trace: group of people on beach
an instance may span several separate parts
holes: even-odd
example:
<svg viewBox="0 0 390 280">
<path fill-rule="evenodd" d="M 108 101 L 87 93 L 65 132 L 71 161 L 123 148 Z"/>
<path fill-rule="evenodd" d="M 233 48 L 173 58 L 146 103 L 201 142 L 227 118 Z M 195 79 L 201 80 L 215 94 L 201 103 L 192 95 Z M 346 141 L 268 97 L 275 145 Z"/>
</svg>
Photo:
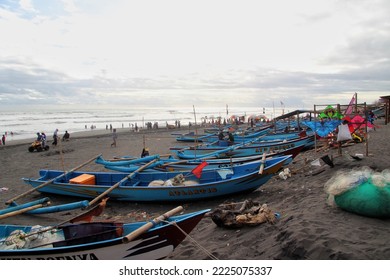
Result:
<svg viewBox="0 0 390 280">
<path fill-rule="evenodd" d="M 6 130 L 5 132 L 2 136 L 0 140 L 0 145 L 5 145 L 6 143 L 6 139 L 8 135 L 8 133 Z M 12 136 L 15 134 L 11 131 L 10 134 Z"/>
<path fill-rule="evenodd" d="M 46 145 L 47 137 L 45 133 L 43 132 L 37 132 L 37 136 L 36 140 L 42 143 L 42 146 L 44 146 Z M 60 138 L 58 134 L 59 130 L 60 129 L 55 129 L 55 131 L 53 133 L 53 140 L 52 145 L 57 147 L 58 141 Z M 65 132 L 62 138 L 62 141 L 67 141 L 70 139 L 70 135 L 68 131 L 65 131 Z"/>
<path fill-rule="evenodd" d="M 234 141 L 234 136 L 230 130 L 229 132 L 228 130 L 227 135 L 228 142 L 233 143 Z M 220 140 L 225 140 L 225 134 L 224 136 L 222 129 L 219 133 L 218 138 Z"/>
</svg>

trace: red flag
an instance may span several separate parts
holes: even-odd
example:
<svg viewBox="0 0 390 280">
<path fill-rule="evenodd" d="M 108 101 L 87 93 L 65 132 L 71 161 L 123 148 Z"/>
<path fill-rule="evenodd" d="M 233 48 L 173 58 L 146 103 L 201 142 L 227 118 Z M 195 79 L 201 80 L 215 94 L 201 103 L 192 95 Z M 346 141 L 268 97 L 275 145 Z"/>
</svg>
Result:
<svg viewBox="0 0 390 280">
<path fill-rule="evenodd" d="M 191 172 L 192 173 L 198 178 L 200 178 L 202 173 L 203 168 L 209 164 L 205 161 L 203 161 L 203 162 L 193 169 Z"/>
</svg>

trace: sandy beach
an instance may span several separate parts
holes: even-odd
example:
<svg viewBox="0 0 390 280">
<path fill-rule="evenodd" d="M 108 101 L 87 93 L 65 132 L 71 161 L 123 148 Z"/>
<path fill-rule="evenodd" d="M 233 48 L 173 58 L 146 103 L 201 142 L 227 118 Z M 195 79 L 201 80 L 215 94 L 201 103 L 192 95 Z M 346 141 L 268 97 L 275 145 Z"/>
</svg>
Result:
<svg viewBox="0 0 390 280">
<path fill-rule="evenodd" d="M 239 229 L 229 229 L 217 227 L 211 219 L 206 216 L 190 235 L 199 245 L 195 245 L 188 237 L 171 255 L 169 259 L 200 260 L 214 258 L 225 260 L 245 260 L 249 259 L 270 260 L 337 260 L 341 259 L 358 260 L 390 260 L 390 220 L 365 217 L 342 210 L 328 205 L 324 185 L 338 170 L 347 170 L 367 166 L 376 171 L 380 171 L 389 168 L 390 148 L 389 138 L 390 132 L 390 125 L 384 125 L 383 120 L 377 120 L 378 128 L 369 132 L 368 147 L 365 143 L 351 145 L 342 149 L 343 156 L 338 156 L 337 149 L 316 152 L 312 150 L 300 154 L 289 167 L 293 174 L 291 178 L 284 180 L 276 176 L 256 191 L 251 193 L 198 202 L 188 202 L 183 205 L 186 213 L 202 209 L 214 209 L 219 205 L 226 202 L 242 202 L 248 198 L 266 204 L 274 211 L 280 214 L 280 219 L 274 224 L 265 223 L 254 227 L 243 227 Z M 118 129 L 117 148 L 111 148 L 112 137 L 109 131 L 104 130 L 88 131 L 72 135 L 70 141 L 60 142 L 56 147 L 51 146 L 49 151 L 28 153 L 29 140 L 11 141 L 4 146 L 0 146 L 1 167 L 0 184 L 0 202 L 5 208 L 5 201 L 31 189 L 21 181 L 22 176 L 36 178 L 40 169 L 52 169 L 69 170 L 100 154 L 107 159 L 124 156 L 139 156 L 144 146 L 149 148 L 151 154 L 168 154 L 171 146 L 181 145 L 170 133 L 188 133 L 188 126 L 180 129 L 163 129 L 134 132 L 124 129 Z M 178 206 L 174 204 L 134 203 L 109 201 L 104 213 L 94 220 L 119 220 L 124 222 L 153 217 Z M 1 220 L 0 223 L 52 225 L 68 219 L 79 212 L 77 211 L 38 215 L 21 215 Z M 314 167 L 307 163 L 319 158 L 326 153 L 333 157 L 334 169 L 322 162 L 322 172 L 316 173 Z M 80 200 L 75 197 L 49 196 L 53 205 Z M 34 200 L 45 196 L 38 193 L 33 193 L 17 202 L 21 203 Z M 82 168 L 86 171 L 103 171 L 102 166 L 92 163 Z M 364 154 L 363 160 L 355 160 L 345 154 Z M 53 140 L 49 134 L 49 143 Z M 199 133 L 204 132 L 199 127 Z"/>
</svg>

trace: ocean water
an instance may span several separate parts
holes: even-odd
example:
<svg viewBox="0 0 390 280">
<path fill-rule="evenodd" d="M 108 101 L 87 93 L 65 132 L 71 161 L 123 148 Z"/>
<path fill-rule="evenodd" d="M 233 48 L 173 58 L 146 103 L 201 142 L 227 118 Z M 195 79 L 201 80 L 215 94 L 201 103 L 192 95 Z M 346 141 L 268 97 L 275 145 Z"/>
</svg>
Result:
<svg viewBox="0 0 390 280">
<path fill-rule="evenodd" d="M 59 134 L 62 135 L 66 130 L 71 133 L 90 130 L 92 126 L 95 129 L 106 129 L 106 126 L 116 128 L 133 128 L 136 123 L 139 128 L 145 127 L 147 122 L 158 123 L 159 127 L 164 127 L 168 124 L 175 124 L 175 121 L 180 121 L 181 125 L 187 125 L 190 123 L 199 123 L 206 119 L 209 121 L 213 118 L 221 117 L 224 118 L 229 118 L 234 115 L 239 116 L 264 115 L 268 118 L 282 114 L 281 109 L 267 108 L 258 108 L 254 107 L 246 108 L 217 107 L 213 108 L 197 108 L 192 106 L 184 108 L 155 108 L 141 109 L 137 108 L 121 109 L 114 110 L 110 109 L 76 110 L 71 109 L 53 110 L 24 110 L 4 111 L 0 112 L 0 136 L 5 133 L 8 141 L 35 138 L 37 132 L 44 132 L 50 140 L 55 129 L 59 129 Z"/>
</svg>

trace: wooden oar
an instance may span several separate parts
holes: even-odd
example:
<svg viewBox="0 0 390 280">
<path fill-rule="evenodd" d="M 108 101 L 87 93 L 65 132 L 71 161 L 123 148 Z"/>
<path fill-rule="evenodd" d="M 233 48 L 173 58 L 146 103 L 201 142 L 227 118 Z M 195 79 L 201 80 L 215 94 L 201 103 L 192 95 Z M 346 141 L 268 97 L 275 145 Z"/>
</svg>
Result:
<svg viewBox="0 0 390 280">
<path fill-rule="evenodd" d="M 97 157 L 101 156 L 101 154 L 94 157 L 82 164 L 68 171 L 67 171 L 60 175 L 34 188 L 30 189 L 30 190 L 15 197 L 5 202 L 5 204 L 9 204 L 16 200 L 29 194 L 43 187 L 64 176 L 75 171 L 75 170 L 79 169 L 84 166 L 95 160 Z"/>
<path fill-rule="evenodd" d="M 108 161 L 114 161 L 112 162 L 119 161 L 128 161 L 132 160 L 139 159 L 138 157 L 133 157 L 131 158 L 116 158 L 106 160 Z M 168 157 L 173 155 L 171 154 L 160 154 L 162 155 L 158 155 L 158 157 Z"/>
<path fill-rule="evenodd" d="M 160 165 L 162 166 L 158 166 L 163 168 L 171 165 L 186 163 L 187 163 L 191 160 L 182 160 L 178 161 L 170 162 Z"/>
<path fill-rule="evenodd" d="M 94 204 L 99 200 L 105 196 L 120 185 L 122 183 L 127 180 L 132 178 L 137 173 L 145 169 L 149 166 L 157 161 L 159 159 L 155 159 L 142 166 L 133 172 L 128 175 L 124 178 L 115 184 L 99 195 L 96 198 L 89 202 L 88 208 L 89 207 Z"/>
<path fill-rule="evenodd" d="M 263 174 L 265 163 L 266 157 L 266 153 L 264 152 L 262 157 L 261 166 L 260 164 L 259 174 Z"/>
<path fill-rule="evenodd" d="M 145 224 L 139 228 L 133 231 L 127 235 L 123 237 L 122 241 L 124 242 L 122 243 L 127 243 L 133 240 L 150 229 L 155 225 L 168 218 L 182 211 L 184 207 L 180 206 L 179 206 L 175 208 L 158 217 L 154 218 L 152 221 Z"/>
<path fill-rule="evenodd" d="M 129 158 L 119 158 L 107 159 L 106 161 L 112 162 L 123 161 L 130 161 L 138 158 L 136 157 L 133 157 Z"/>
<path fill-rule="evenodd" d="M 46 205 L 44 204 L 38 204 L 36 205 L 21 209 L 11 212 L 1 215 L 0 216 L 0 220 L 6 218 L 18 215 L 32 210 L 40 208 Z"/>
<path fill-rule="evenodd" d="M 158 156 L 161 158 L 162 157 L 169 157 L 173 155 L 171 154 L 162 154 Z"/>
</svg>

